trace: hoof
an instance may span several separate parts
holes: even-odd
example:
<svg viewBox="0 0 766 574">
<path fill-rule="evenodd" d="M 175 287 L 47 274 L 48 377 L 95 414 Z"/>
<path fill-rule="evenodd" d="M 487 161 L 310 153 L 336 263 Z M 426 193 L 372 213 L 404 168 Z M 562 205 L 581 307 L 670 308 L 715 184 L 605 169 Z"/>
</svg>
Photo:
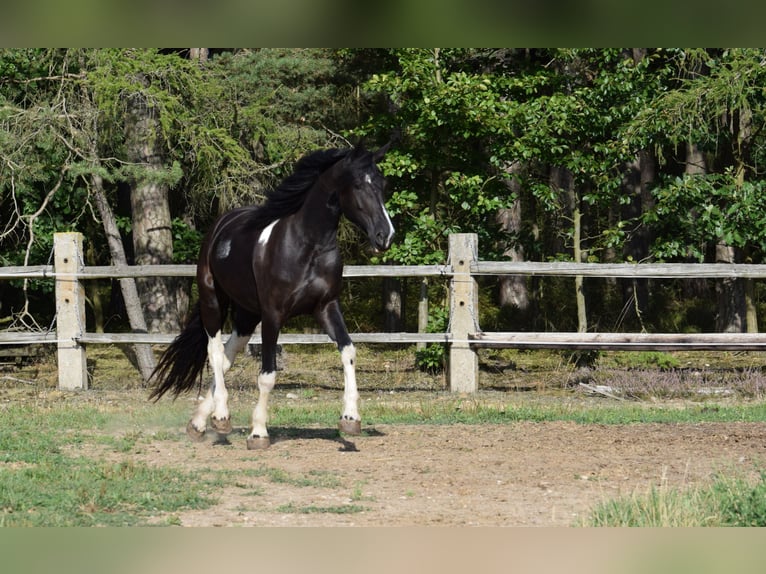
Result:
<svg viewBox="0 0 766 574">
<path fill-rule="evenodd" d="M 211 426 L 217 433 L 227 435 L 232 432 L 232 427 L 231 418 L 229 417 L 223 419 L 219 419 L 215 417 L 211 417 Z"/>
<path fill-rule="evenodd" d="M 268 448 L 270 445 L 270 441 L 269 437 L 248 437 L 246 441 L 248 450 L 262 450 Z"/>
<path fill-rule="evenodd" d="M 361 421 L 341 418 L 339 422 L 339 428 L 340 432 L 345 434 L 352 435 L 361 435 Z"/>
<path fill-rule="evenodd" d="M 205 431 L 200 431 L 196 429 L 191 420 L 190 420 L 186 428 L 186 432 L 188 437 L 194 442 L 202 442 L 204 439 Z"/>
</svg>

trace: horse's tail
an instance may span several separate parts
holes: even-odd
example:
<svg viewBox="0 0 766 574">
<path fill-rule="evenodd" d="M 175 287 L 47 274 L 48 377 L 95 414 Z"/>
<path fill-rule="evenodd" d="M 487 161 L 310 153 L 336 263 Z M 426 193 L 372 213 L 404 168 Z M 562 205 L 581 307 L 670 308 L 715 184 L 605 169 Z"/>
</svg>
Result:
<svg viewBox="0 0 766 574">
<path fill-rule="evenodd" d="M 202 374 L 206 363 L 208 338 L 202 323 L 199 304 L 197 303 L 183 331 L 175 338 L 162 355 L 150 379 L 154 382 L 154 389 L 148 399 L 158 401 L 167 391 L 172 391 L 175 398 L 183 392 L 191 389 L 196 385 L 201 385 Z"/>
</svg>

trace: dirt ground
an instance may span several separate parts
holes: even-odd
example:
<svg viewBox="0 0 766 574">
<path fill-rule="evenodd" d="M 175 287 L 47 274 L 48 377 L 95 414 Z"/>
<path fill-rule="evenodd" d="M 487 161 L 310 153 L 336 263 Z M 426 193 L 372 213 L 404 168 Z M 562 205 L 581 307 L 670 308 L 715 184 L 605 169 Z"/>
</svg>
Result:
<svg viewBox="0 0 766 574">
<path fill-rule="evenodd" d="M 591 425 L 563 422 L 522 422 L 492 425 L 363 425 L 364 436 L 341 438 L 336 429 L 306 424 L 304 429 L 270 426 L 272 446 L 264 451 L 247 451 L 245 445 L 247 418 L 239 417 L 228 440 L 216 440 L 216 434 L 197 444 L 187 439 L 183 427 L 145 425 L 138 431 L 146 438 L 128 452 L 117 452 L 96 441 L 76 446 L 90 456 L 170 466 L 209 477 L 226 470 L 224 485 L 210 494 L 218 500 L 214 507 L 155 517 L 156 523 L 189 526 L 568 526 L 583 524 L 593 507 L 621 496 L 646 493 L 653 487 L 682 488 L 710 481 L 718 471 L 739 477 L 754 476 L 766 461 L 766 423 L 738 423 Z M 5 382 L 17 389 L 7 400 L 18 401 L 20 393 L 42 400 L 83 400 L 116 408 L 127 398 L 147 409 L 146 390 L 127 390 L 119 375 L 99 375 L 97 365 L 95 391 L 77 394 L 77 399 L 55 390 L 55 372 L 41 369 L 33 373 L 15 372 Z M 318 368 L 315 355 L 309 360 L 294 360 L 281 376 L 288 386 L 277 391 L 271 404 L 284 403 L 288 392 L 299 395 L 299 401 L 311 401 L 315 386 L 340 379 L 336 356 L 331 357 L 334 370 Z M 408 363 L 398 373 L 386 363 L 373 387 L 362 391 L 362 401 L 400 394 L 399 378 L 412 382 L 417 373 Z M 537 388 L 560 376 L 556 370 L 542 375 L 516 367 L 499 373 L 506 387 L 524 391 L 531 376 Z M 254 390 L 234 386 L 233 397 L 250 405 L 256 396 Z M 426 398 L 432 396 L 440 381 L 418 382 Z M 191 414 L 193 400 L 189 397 L 175 404 Z M 161 432 L 177 440 L 151 440 L 152 433 Z M 110 429 L 115 437 L 125 436 L 126 428 Z M 254 380 L 236 371 L 233 380 Z M 289 387 L 292 375 L 305 386 Z M 340 388 L 326 390 L 340 401 Z M 99 384 L 123 391 L 99 391 Z M 495 391 L 507 401 L 509 390 Z M 371 369 L 362 378 L 373 379 Z M 537 395 L 518 391 L 515 396 Z M 26 376 L 30 381 L 14 382 Z"/>
<path fill-rule="evenodd" d="M 178 517 L 183 526 L 568 526 L 582 524 L 590 509 L 600 502 L 636 492 L 644 493 L 654 486 L 683 487 L 709 480 L 716 471 L 734 471 L 745 475 L 763 461 L 766 442 L 766 424 L 709 424 L 685 425 L 639 424 L 624 426 L 584 425 L 561 422 L 527 422 L 504 425 L 436 426 L 382 425 L 367 429 L 368 436 L 342 440 L 332 428 L 272 429 L 272 447 L 262 451 L 246 451 L 244 443 L 246 428 L 237 428 L 227 444 L 157 441 L 135 458 L 153 464 L 169 464 L 190 470 L 225 469 L 243 473 L 240 481 L 216 493 L 219 503 L 211 509 L 181 513 Z M 291 477 L 313 477 L 316 484 L 308 486 L 248 475 L 248 470 L 264 467 Z M 330 484 L 323 485 L 321 477 L 330 477 Z"/>
</svg>

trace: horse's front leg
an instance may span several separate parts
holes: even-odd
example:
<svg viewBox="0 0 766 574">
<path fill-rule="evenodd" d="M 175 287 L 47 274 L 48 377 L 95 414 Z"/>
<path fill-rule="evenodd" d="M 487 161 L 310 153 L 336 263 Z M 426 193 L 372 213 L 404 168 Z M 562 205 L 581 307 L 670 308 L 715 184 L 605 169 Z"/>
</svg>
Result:
<svg viewBox="0 0 766 574">
<path fill-rule="evenodd" d="M 347 330 L 338 301 L 333 301 L 318 312 L 317 319 L 337 346 L 341 357 L 344 373 L 343 411 L 339 421 L 339 428 L 341 432 L 353 435 L 361 435 L 361 419 L 358 409 L 359 394 L 357 386 L 355 370 L 356 358 L 356 351 Z"/>
<path fill-rule="evenodd" d="M 268 418 L 268 404 L 269 396 L 275 385 L 276 375 L 276 353 L 279 328 L 264 321 L 262 325 L 262 366 L 257 381 L 259 392 L 258 399 L 252 415 L 252 429 L 246 441 L 248 450 L 263 449 L 271 446 L 267 428 Z"/>
</svg>

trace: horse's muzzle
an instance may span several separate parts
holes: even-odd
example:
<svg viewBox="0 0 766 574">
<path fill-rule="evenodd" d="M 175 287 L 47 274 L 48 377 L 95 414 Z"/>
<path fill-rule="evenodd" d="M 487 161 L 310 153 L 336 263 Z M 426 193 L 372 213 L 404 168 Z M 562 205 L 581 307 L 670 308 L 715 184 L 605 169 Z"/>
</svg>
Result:
<svg viewBox="0 0 766 574">
<path fill-rule="evenodd" d="M 377 232 L 374 238 L 370 238 L 370 242 L 372 246 L 375 253 L 380 253 L 388 250 L 391 246 L 393 237 L 393 233 Z"/>
</svg>

